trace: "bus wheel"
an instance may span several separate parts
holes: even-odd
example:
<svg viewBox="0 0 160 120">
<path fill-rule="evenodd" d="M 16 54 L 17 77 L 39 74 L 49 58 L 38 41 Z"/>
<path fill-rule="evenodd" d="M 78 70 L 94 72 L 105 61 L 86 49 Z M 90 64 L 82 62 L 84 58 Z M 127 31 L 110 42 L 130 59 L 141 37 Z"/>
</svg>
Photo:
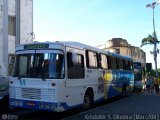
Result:
<svg viewBox="0 0 160 120">
<path fill-rule="evenodd" d="M 91 94 L 87 93 L 86 93 L 84 97 L 83 106 L 83 110 L 88 110 L 90 107 L 91 109 L 91 107 L 93 103 L 92 97 L 93 98 Z"/>
</svg>

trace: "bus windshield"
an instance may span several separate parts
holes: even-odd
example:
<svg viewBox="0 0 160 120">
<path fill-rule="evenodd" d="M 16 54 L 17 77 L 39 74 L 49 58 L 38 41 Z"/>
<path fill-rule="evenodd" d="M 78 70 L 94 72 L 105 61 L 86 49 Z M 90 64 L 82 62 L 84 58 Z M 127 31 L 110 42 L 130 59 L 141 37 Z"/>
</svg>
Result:
<svg viewBox="0 0 160 120">
<path fill-rule="evenodd" d="M 31 78 L 37 78 L 60 79 L 64 78 L 64 55 L 63 55 L 62 51 L 56 50 L 56 52 L 48 52 L 44 51 L 42 52 L 26 53 L 22 53 L 17 55 L 16 62 L 15 72 L 14 76 L 17 77 L 22 78 L 20 77 Z"/>
<path fill-rule="evenodd" d="M 142 80 L 142 68 L 138 66 L 139 67 L 135 67 L 134 70 L 134 80 L 137 81 L 138 81 Z"/>
</svg>

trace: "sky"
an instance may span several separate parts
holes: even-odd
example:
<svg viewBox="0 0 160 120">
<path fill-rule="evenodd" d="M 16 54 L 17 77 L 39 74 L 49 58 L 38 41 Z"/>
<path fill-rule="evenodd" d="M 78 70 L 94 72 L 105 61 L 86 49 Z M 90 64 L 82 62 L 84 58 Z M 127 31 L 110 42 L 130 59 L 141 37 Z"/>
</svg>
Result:
<svg viewBox="0 0 160 120">
<path fill-rule="evenodd" d="M 95 46 L 105 44 L 105 42 L 113 38 L 121 38 L 126 39 L 128 43 L 134 46 L 139 47 L 141 44 L 142 39 L 153 33 L 153 22 L 152 24 L 153 16 L 153 12 L 151 8 L 146 8 L 146 5 L 157 1 L 159 0 L 33 0 L 33 26 L 35 37 L 34 41 L 75 41 L 83 43 L 88 45 Z M 160 39 L 160 3 L 155 8 L 155 23 L 158 39 Z M 151 62 L 154 69 L 154 62 L 153 57 L 149 52 L 154 50 L 152 45 L 148 45 L 141 48 L 146 54 L 146 62 Z M 158 64 L 158 68 L 160 68 L 160 55 L 159 53 L 157 58 Z M 160 45 L 157 46 L 160 48 Z"/>
</svg>

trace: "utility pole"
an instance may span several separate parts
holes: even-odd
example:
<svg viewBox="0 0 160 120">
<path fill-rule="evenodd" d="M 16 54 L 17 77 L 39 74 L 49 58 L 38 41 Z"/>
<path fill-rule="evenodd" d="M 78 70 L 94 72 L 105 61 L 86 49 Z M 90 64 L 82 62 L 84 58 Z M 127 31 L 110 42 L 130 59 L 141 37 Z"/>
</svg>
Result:
<svg viewBox="0 0 160 120">
<path fill-rule="evenodd" d="M 156 2 L 151 3 L 153 4 L 148 4 L 146 5 L 147 9 L 149 7 L 151 7 L 153 11 L 153 40 L 154 44 L 153 55 L 155 63 L 156 75 L 156 79 L 158 79 L 158 75 L 157 62 L 157 42 L 158 42 L 156 33 L 155 26 L 154 13 L 155 5 L 159 4 Z"/>
</svg>

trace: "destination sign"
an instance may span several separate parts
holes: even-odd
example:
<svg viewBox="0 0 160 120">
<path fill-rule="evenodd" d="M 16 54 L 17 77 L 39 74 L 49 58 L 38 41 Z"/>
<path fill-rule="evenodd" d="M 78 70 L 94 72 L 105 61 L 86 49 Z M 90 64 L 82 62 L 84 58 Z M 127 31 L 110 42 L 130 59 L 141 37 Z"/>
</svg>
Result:
<svg viewBox="0 0 160 120">
<path fill-rule="evenodd" d="M 49 44 L 34 44 L 30 45 L 24 45 L 24 49 L 45 49 L 49 48 Z"/>
</svg>

